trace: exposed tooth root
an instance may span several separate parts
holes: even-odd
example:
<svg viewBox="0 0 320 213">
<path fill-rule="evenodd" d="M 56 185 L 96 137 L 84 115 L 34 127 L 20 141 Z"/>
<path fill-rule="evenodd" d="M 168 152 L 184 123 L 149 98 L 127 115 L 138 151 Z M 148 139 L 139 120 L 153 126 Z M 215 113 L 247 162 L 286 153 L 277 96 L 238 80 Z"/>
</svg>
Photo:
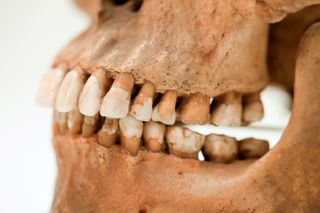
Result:
<svg viewBox="0 0 320 213">
<path fill-rule="evenodd" d="M 258 158 L 262 156 L 268 152 L 269 150 L 269 145 L 268 141 L 264 140 L 261 140 L 253 138 L 250 138 L 239 141 L 239 158 L 241 159 L 245 159 Z"/>
<path fill-rule="evenodd" d="M 71 135 L 75 135 L 80 134 L 82 130 L 83 120 L 83 116 L 79 111 L 77 107 L 76 109 L 75 109 L 68 113 L 68 119 L 67 123 L 69 131 Z"/>
<path fill-rule="evenodd" d="M 66 72 L 65 70 L 59 68 L 55 68 L 46 73 L 43 78 L 39 86 L 37 96 L 37 102 L 40 106 L 47 107 L 54 107 L 55 102 L 58 91 L 64 76 Z"/>
<path fill-rule="evenodd" d="M 175 109 L 177 98 L 177 92 L 175 91 L 166 91 L 162 97 L 158 105 L 153 109 L 152 118 L 153 121 L 158 121 L 163 123 L 167 125 L 173 125 L 175 122 L 176 118 L 176 114 Z"/>
<path fill-rule="evenodd" d="M 155 88 L 153 84 L 149 82 L 146 82 L 142 87 L 139 93 L 135 99 L 130 111 L 130 114 L 136 118 L 137 119 L 143 121 L 149 121 L 151 120 L 152 112 L 152 107 L 155 90 Z"/>
<path fill-rule="evenodd" d="M 68 128 L 67 125 L 67 113 L 62 113 L 55 110 L 54 113 L 54 120 L 56 132 L 60 133 L 61 134 L 65 134 Z"/>
<path fill-rule="evenodd" d="M 231 92 L 224 95 L 218 97 L 213 100 L 213 110 L 211 114 L 211 123 L 212 123 L 219 126 L 240 126 L 242 122 L 242 96 L 239 94 L 232 92 Z"/>
<path fill-rule="evenodd" d="M 131 74 L 125 73 L 120 73 L 115 80 L 111 88 L 104 98 L 101 107 L 100 112 L 102 116 L 105 116 L 109 118 L 124 118 L 128 114 L 131 96 L 134 84 L 134 80 Z"/>
<path fill-rule="evenodd" d="M 153 152 L 160 152 L 165 149 L 164 137 L 166 128 L 165 125 L 157 122 L 156 122 L 151 121 L 144 124 L 144 129 L 143 134 L 144 144 L 148 150 L 152 151 Z"/>
<path fill-rule="evenodd" d="M 133 116 L 129 115 L 127 117 L 123 118 L 121 118 L 119 122 L 120 134 L 120 139 L 121 145 L 122 145 L 130 152 L 132 156 L 136 156 L 138 153 L 140 146 L 141 142 L 141 138 L 143 131 L 143 122 L 136 119 Z"/>
<path fill-rule="evenodd" d="M 61 86 L 60 86 L 56 101 L 56 110 L 60 112 L 67 112 L 71 111 L 77 107 L 77 103 L 79 95 L 84 83 L 84 72 L 79 69 L 75 70 L 73 70 L 67 73 L 65 77 L 62 82 Z"/>
<path fill-rule="evenodd" d="M 99 114 L 94 115 L 96 116 L 84 116 L 84 119 L 82 129 L 82 136 L 84 137 L 88 137 L 94 134 L 97 128 L 97 126 L 99 118 Z"/>
<path fill-rule="evenodd" d="M 204 145 L 203 152 L 205 159 L 213 162 L 220 163 L 229 163 L 233 161 L 237 158 L 238 150 L 238 145 L 237 141 L 233 138 L 222 135 L 211 134 L 211 135 L 206 136 L 206 140 Z"/>
<path fill-rule="evenodd" d="M 180 106 L 179 105 L 178 113 L 178 119 L 182 122 L 186 124 L 203 124 L 207 123 L 209 117 L 210 107 L 210 98 L 206 96 L 202 95 L 198 93 L 199 94 L 194 94 L 183 99 Z"/>
<path fill-rule="evenodd" d="M 119 126 L 119 120 L 117 119 L 110 119 L 106 118 L 104 124 L 98 133 L 98 138 L 99 144 L 100 144 L 106 147 L 111 146 L 109 145 L 115 144 L 118 130 Z"/>
<path fill-rule="evenodd" d="M 112 80 L 106 77 L 106 74 L 102 69 L 95 71 L 89 78 L 84 86 L 79 98 L 79 104 L 78 102 L 79 108 L 81 113 L 87 116 L 93 116 L 97 114 L 99 112 L 103 96 L 105 95 L 106 91 L 110 88 L 112 81 Z"/>
<path fill-rule="evenodd" d="M 243 107 L 243 121 L 247 123 L 252 122 L 258 121 L 262 119 L 264 115 L 264 112 L 263 105 L 260 99 L 260 94 L 257 93 L 246 97 L 244 98 Z"/>
<path fill-rule="evenodd" d="M 178 126 L 169 126 L 171 127 L 167 127 L 166 134 L 166 141 L 168 145 L 170 154 L 173 154 L 178 156 L 182 158 L 188 158 L 197 159 L 199 151 L 201 150 L 203 145 L 205 141 L 205 136 L 199 134 L 185 128 Z"/>
</svg>

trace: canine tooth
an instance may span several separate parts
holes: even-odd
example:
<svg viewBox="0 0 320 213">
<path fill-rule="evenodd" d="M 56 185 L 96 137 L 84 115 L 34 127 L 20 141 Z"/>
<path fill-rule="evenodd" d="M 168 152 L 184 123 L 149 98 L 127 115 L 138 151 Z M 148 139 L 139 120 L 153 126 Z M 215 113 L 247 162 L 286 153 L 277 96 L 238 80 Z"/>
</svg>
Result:
<svg viewBox="0 0 320 213">
<path fill-rule="evenodd" d="M 185 128 L 178 126 L 171 126 L 167 128 L 165 136 L 169 149 L 170 154 L 173 154 L 178 156 L 182 158 L 190 158 L 197 159 L 199 151 L 200 151 L 205 141 L 205 136 L 199 134 Z"/>
<path fill-rule="evenodd" d="M 211 123 L 212 123 L 219 126 L 240 126 L 242 121 L 242 98 L 240 94 L 237 94 L 233 92 L 231 92 L 216 98 L 213 101 L 213 110 L 211 114 Z"/>
<path fill-rule="evenodd" d="M 159 152 L 165 148 L 164 137 L 166 128 L 164 124 L 156 122 L 150 121 L 144 124 L 143 138 L 144 140 L 144 145 L 145 145 L 147 149 L 153 152 Z"/>
<path fill-rule="evenodd" d="M 144 83 L 144 84 L 139 92 L 139 93 L 135 99 L 130 111 L 130 114 L 136 118 L 137 119 L 143 121 L 150 121 L 152 116 L 152 107 L 155 90 L 155 88 L 153 84 L 149 82 Z"/>
<path fill-rule="evenodd" d="M 55 102 L 58 91 L 61 83 L 66 72 L 65 70 L 59 68 L 55 68 L 46 73 L 43 78 L 39 86 L 37 96 L 37 102 L 40 106 L 47 107 L 54 107 Z"/>
<path fill-rule="evenodd" d="M 56 101 L 56 109 L 61 112 L 68 112 L 76 108 L 77 107 L 77 103 L 80 92 L 83 86 L 83 72 L 79 70 L 73 70 L 69 72 L 68 72 L 63 80 L 58 93 Z"/>
<path fill-rule="evenodd" d="M 220 163 L 229 163 L 233 161 L 237 158 L 238 150 L 238 146 L 237 141 L 233 138 L 222 135 L 211 134 L 211 135 L 206 136 L 206 140 L 203 149 L 203 153 L 205 157 L 206 160 L 209 160 L 213 162 Z"/>
<path fill-rule="evenodd" d="M 131 74 L 126 73 L 122 73 L 117 76 L 117 77 L 111 87 L 111 88 L 104 98 L 101 107 L 100 112 L 102 116 L 105 116 L 109 118 L 123 118 L 127 116 L 129 109 L 131 95 L 133 88 L 134 84 L 134 80 Z"/>
<path fill-rule="evenodd" d="M 260 94 L 257 93 L 246 97 L 244 98 L 243 107 L 243 121 L 247 123 L 249 122 L 253 122 L 258 121 L 262 119 L 264 115 L 264 112 L 263 105 L 260 99 Z"/>
<path fill-rule="evenodd" d="M 84 137 L 88 137 L 94 134 L 96 130 L 99 118 L 99 114 L 97 114 L 93 116 L 84 116 L 83 126 L 82 127 L 82 136 Z"/>
<path fill-rule="evenodd" d="M 176 114 L 175 109 L 177 98 L 177 92 L 175 91 L 166 91 L 162 97 L 158 105 L 153 109 L 152 118 L 153 121 L 158 121 L 163 123 L 167 125 L 171 125 L 175 123 L 176 118 Z"/>
<path fill-rule="evenodd" d="M 68 113 L 68 118 L 67 125 L 71 135 L 73 135 L 80 134 L 82 130 L 83 119 L 83 115 L 79 112 L 78 108 L 75 109 Z"/>
<path fill-rule="evenodd" d="M 61 134 L 65 134 L 67 130 L 68 126 L 67 128 L 67 113 L 65 113 L 59 112 L 55 110 L 54 113 L 54 121 L 56 125 L 57 132 Z"/>
<path fill-rule="evenodd" d="M 178 113 L 178 119 L 182 122 L 186 124 L 204 124 L 208 121 L 210 109 L 210 98 L 201 94 L 197 93 L 189 96 L 183 99 L 181 105 L 179 106 Z"/>
<path fill-rule="evenodd" d="M 133 116 L 129 115 L 127 117 L 123 118 L 121 118 L 119 122 L 120 134 L 120 139 L 121 145 L 122 145 L 130 152 L 132 156 L 136 156 L 138 153 L 140 147 L 142 132 L 143 134 L 143 122 L 136 119 Z"/>
<path fill-rule="evenodd" d="M 118 130 L 119 126 L 119 120 L 117 119 L 110 119 L 106 118 L 104 124 L 98 133 L 98 138 L 99 144 L 100 144 L 107 147 L 113 144 L 115 144 Z"/>
<path fill-rule="evenodd" d="M 268 152 L 269 150 L 269 145 L 268 141 L 264 140 L 261 140 L 253 138 L 249 138 L 247 139 L 246 139 L 239 141 L 239 158 L 241 159 L 245 159 L 258 158 L 262 156 Z"/>
</svg>

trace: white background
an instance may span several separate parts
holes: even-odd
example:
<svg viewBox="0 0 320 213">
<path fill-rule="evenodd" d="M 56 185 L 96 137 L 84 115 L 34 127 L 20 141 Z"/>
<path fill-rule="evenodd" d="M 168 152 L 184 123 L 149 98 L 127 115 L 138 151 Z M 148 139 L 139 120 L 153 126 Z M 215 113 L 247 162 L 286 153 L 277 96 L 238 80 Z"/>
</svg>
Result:
<svg viewBox="0 0 320 213">
<path fill-rule="evenodd" d="M 55 55 L 72 37 L 85 28 L 88 21 L 85 15 L 74 6 L 71 0 L 30 0 L 26 1 L 12 0 L 8 1 L 0 0 L 0 68 L 1 72 L 0 83 L 0 213 L 18 213 L 23 212 L 38 213 L 49 212 L 53 194 L 56 169 L 54 154 L 50 141 L 51 135 L 51 114 L 50 110 L 37 107 L 34 100 L 38 84 L 44 72 L 48 70 Z M 289 100 L 286 94 L 275 88 L 270 88 L 263 94 L 263 101 L 269 104 L 266 109 L 266 120 L 258 125 L 268 127 L 268 130 L 261 131 L 260 127 L 250 128 L 246 131 L 235 129 L 227 129 L 222 132 L 229 131 L 242 137 L 247 136 L 254 136 L 269 139 L 273 145 L 280 136 L 281 132 L 287 121 L 289 114 L 288 108 Z M 212 131 L 220 132 L 211 126 L 196 130 L 205 133 Z"/>
</svg>

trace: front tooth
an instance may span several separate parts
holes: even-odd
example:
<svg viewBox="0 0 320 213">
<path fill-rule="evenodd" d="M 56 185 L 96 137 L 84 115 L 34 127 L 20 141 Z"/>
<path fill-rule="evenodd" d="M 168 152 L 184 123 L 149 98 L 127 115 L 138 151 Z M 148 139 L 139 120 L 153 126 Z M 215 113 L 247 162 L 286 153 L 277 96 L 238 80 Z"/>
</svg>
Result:
<svg viewBox="0 0 320 213">
<path fill-rule="evenodd" d="M 143 121 L 150 121 L 152 114 L 152 107 L 155 90 L 155 88 L 153 84 L 149 82 L 144 83 L 144 84 L 139 92 L 139 93 L 135 99 L 130 111 L 130 114 L 136 118 L 137 119 Z"/>
<path fill-rule="evenodd" d="M 171 126 L 167 128 L 165 137 L 168 145 L 170 154 L 173 154 L 178 156 L 182 158 L 190 158 L 197 159 L 199 151 L 200 151 L 205 141 L 205 137 L 204 136 L 187 129 L 179 126 Z"/>
<path fill-rule="evenodd" d="M 81 133 L 82 129 L 83 120 L 83 116 L 79 111 L 77 107 L 76 109 L 75 109 L 68 113 L 68 119 L 67 123 L 68 127 L 69 130 L 71 135 L 76 135 Z"/>
<path fill-rule="evenodd" d="M 140 147 L 142 132 L 143 134 L 143 122 L 136 119 L 133 116 L 129 115 L 127 117 L 123 118 L 121 118 L 119 122 L 120 134 L 120 139 L 121 145 L 122 145 L 130 152 L 132 156 L 136 156 L 138 153 Z"/>
<path fill-rule="evenodd" d="M 176 114 L 175 109 L 177 98 L 177 92 L 175 91 L 166 91 L 162 97 L 158 105 L 153 109 L 152 118 L 153 121 L 158 121 L 163 123 L 167 125 L 173 125 L 175 122 L 176 118 Z"/>
<path fill-rule="evenodd" d="M 88 137 L 94 134 L 96 130 L 99 118 L 99 114 L 97 114 L 93 116 L 84 116 L 83 126 L 82 127 L 82 136 L 84 137 Z"/>
<path fill-rule="evenodd" d="M 68 73 L 63 80 L 58 93 L 56 101 L 56 109 L 60 112 L 68 112 L 76 108 L 79 95 L 84 83 L 83 81 L 84 75 L 83 77 L 84 73 L 79 69 L 77 70 L 73 70 L 69 72 Z"/>
<path fill-rule="evenodd" d="M 60 133 L 61 134 L 65 134 L 67 130 L 68 126 L 67 128 L 67 113 L 65 113 L 59 112 L 55 110 L 54 113 L 54 120 L 56 132 Z"/>
<path fill-rule="evenodd" d="M 98 133 L 98 140 L 99 144 L 103 145 L 103 146 L 107 147 L 113 144 L 115 144 L 118 130 L 119 122 L 119 120 L 117 119 L 110 119 L 106 118 L 104 124 Z"/>
<path fill-rule="evenodd" d="M 263 105 L 260 99 L 260 94 L 258 93 L 251 95 L 245 97 L 243 103 L 243 121 L 247 123 L 252 122 L 258 121 L 262 119 L 264 115 L 264 112 Z"/>
<path fill-rule="evenodd" d="M 268 141 L 264 140 L 261 140 L 253 138 L 249 138 L 247 139 L 246 139 L 239 141 L 239 158 L 242 159 L 247 159 L 258 158 L 262 156 L 268 152 L 269 150 L 269 145 Z"/>
<path fill-rule="evenodd" d="M 41 106 L 51 108 L 49 107 L 54 107 L 54 105 L 59 88 L 64 76 L 66 72 L 65 70 L 59 68 L 55 68 L 46 73 L 43 78 L 39 86 L 37 96 L 37 103 Z"/>
<path fill-rule="evenodd" d="M 205 159 L 213 162 L 220 163 L 229 163 L 233 161 L 237 158 L 238 150 L 238 146 L 237 141 L 233 138 L 222 135 L 211 134 L 211 135 L 206 136 L 206 140 L 204 145 L 203 152 Z"/>
<path fill-rule="evenodd" d="M 164 141 L 164 137 L 166 128 L 164 124 L 156 122 L 151 121 L 144 124 L 144 129 L 143 134 L 144 144 L 148 150 L 152 151 L 153 152 L 158 152 L 162 151 L 165 147 Z"/>
<path fill-rule="evenodd" d="M 134 84 L 134 80 L 131 74 L 126 73 L 122 73 L 117 76 L 111 88 L 104 98 L 101 107 L 100 112 L 102 116 L 105 116 L 109 118 L 124 118 L 128 114 L 131 96 Z"/>
<path fill-rule="evenodd" d="M 102 69 L 95 71 L 89 78 L 86 83 L 80 95 L 79 100 L 79 108 L 81 113 L 87 116 L 93 116 L 97 114 L 99 112 L 103 96 L 105 95 L 106 91 L 106 90 L 110 88 L 112 82 L 111 79 L 107 78 L 105 73 Z"/>
<path fill-rule="evenodd" d="M 240 126 L 242 121 L 242 96 L 239 94 L 232 92 L 231 92 L 224 95 L 218 97 L 213 100 L 213 110 L 211 114 L 211 123 L 212 123 L 219 126 Z"/>
<path fill-rule="evenodd" d="M 186 124 L 204 124 L 208 121 L 210 108 L 210 98 L 201 94 L 197 93 L 187 97 L 183 99 L 181 105 L 180 105 L 178 110 L 179 114 L 178 119 L 182 122 Z"/>
</svg>

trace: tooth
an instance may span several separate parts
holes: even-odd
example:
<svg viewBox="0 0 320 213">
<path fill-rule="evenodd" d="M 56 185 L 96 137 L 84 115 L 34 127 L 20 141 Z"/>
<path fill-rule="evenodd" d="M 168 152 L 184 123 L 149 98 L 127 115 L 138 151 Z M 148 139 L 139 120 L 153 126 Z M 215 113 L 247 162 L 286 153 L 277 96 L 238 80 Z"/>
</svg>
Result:
<svg viewBox="0 0 320 213">
<path fill-rule="evenodd" d="M 186 124 L 204 124 L 208 121 L 210 109 L 210 98 L 201 94 L 197 93 L 187 97 L 182 100 L 181 105 L 180 105 L 178 110 L 179 114 L 178 119 L 182 122 Z"/>
<path fill-rule="evenodd" d="M 269 145 L 268 141 L 264 140 L 261 140 L 253 138 L 249 138 L 247 139 L 246 139 L 239 141 L 239 158 L 241 159 L 245 159 L 258 158 L 262 156 L 268 152 L 269 150 Z"/>
<path fill-rule="evenodd" d="M 104 98 L 101 107 L 100 112 L 102 116 L 105 116 L 109 118 L 124 118 L 128 114 L 131 95 L 133 88 L 134 84 L 134 80 L 131 74 L 126 73 L 122 73 L 118 75 L 111 88 Z"/>
<path fill-rule="evenodd" d="M 97 114 L 93 116 L 84 116 L 84 119 L 82 129 L 82 136 L 84 137 L 88 137 L 94 134 L 97 128 L 97 126 L 99 118 L 99 114 Z"/>
<path fill-rule="evenodd" d="M 67 128 L 67 113 L 62 113 L 55 110 L 54 113 L 54 121 L 56 128 L 55 128 L 57 132 L 61 134 L 65 134 L 67 130 L 68 126 Z"/>
<path fill-rule="evenodd" d="M 79 108 L 81 113 L 87 116 L 93 116 L 97 114 L 99 112 L 103 96 L 104 96 L 106 92 L 110 87 L 112 82 L 111 79 L 107 78 L 107 77 L 104 71 L 105 70 L 99 70 L 95 71 L 89 78 L 84 86 L 79 98 Z"/>
<path fill-rule="evenodd" d="M 175 109 L 177 97 L 177 92 L 175 91 L 166 91 L 162 97 L 158 105 L 153 109 L 152 118 L 153 121 L 158 121 L 163 123 L 167 125 L 171 125 L 175 123 L 176 118 L 176 114 Z"/>
<path fill-rule="evenodd" d="M 143 134 L 144 144 L 148 150 L 152 151 L 153 152 L 158 152 L 162 151 L 165 147 L 164 138 L 166 128 L 164 124 L 156 122 L 151 121 L 144 124 L 144 129 Z"/>
<path fill-rule="evenodd" d="M 146 82 L 142 87 L 139 93 L 135 99 L 130 111 L 130 114 L 136 118 L 137 119 L 143 121 L 149 121 L 151 120 L 152 112 L 152 107 L 155 90 L 155 88 L 153 84 L 149 82 Z"/>
<path fill-rule="evenodd" d="M 138 153 L 140 147 L 142 132 L 143 134 L 143 122 L 136 119 L 133 116 L 129 115 L 127 117 L 123 118 L 121 118 L 119 122 L 120 134 L 120 139 L 121 145 L 122 145 L 130 152 L 132 156 L 136 156 Z"/>
<path fill-rule="evenodd" d="M 240 126 L 242 121 L 242 99 L 241 95 L 233 92 L 231 92 L 224 95 L 218 97 L 213 100 L 213 110 L 211 114 L 211 123 L 212 123 L 219 126 Z"/>
<path fill-rule="evenodd" d="M 41 106 L 51 108 L 49 107 L 54 107 L 54 105 L 59 88 L 64 76 L 66 72 L 66 71 L 60 68 L 55 68 L 46 73 L 43 78 L 39 86 L 37 96 L 37 103 Z"/>
<path fill-rule="evenodd" d="M 262 119 L 264 115 L 264 112 L 263 105 L 260 99 L 260 94 L 257 93 L 246 97 L 244 98 L 243 107 L 243 118 L 242 118 L 245 123 L 253 122 L 258 121 Z"/>
<path fill-rule="evenodd" d="M 99 144 L 103 145 L 103 146 L 107 147 L 113 144 L 115 144 L 118 130 L 119 120 L 117 119 L 110 119 L 106 118 L 104 124 L 98 133 L 98 138 Z"/>
<path fill-rule="evenodd" d="M 83 86 L 84 81 L 83 83 L 84 73 L 79 69 L 77 70 L 73 70 L 67 73 L 65 77 L 62 82 L 61 86 L 60 86 L 56 101 L 56 110 L 60 112 L 68 112 L 76 108 L 77 107 L 77 103 L 80 92 Z"/>
<path fill-rule="evenodd" d="M 220 163 L 229 163 L 233 161 L 237 158 L 238 150 L 238 146 L 237 141 L 233 138 L 222 135 L 211 134 L 211 135 L 206 136 L 206 140 L 203 149 L 203 153 L 205 157 L 206 160 L 209 160 L 213 162 Z"/>
<path fill-rule="evenodd" d="M 75 109 L 68 113 L 68 118 L 67 125 L 71 135 L 76 135 L 81 133 L 82 129 L 83 120 L 83 116 L 79 111 L 77 107 L 76 109 Z"/>
<path fill-rule="evenodd" d="M 200 151 L 205 141 L 205 137 L 204 136 L 187 129 L 179 126 L 169 126 L 171 127 L 167 127 L 166 133 L 165 138 L 166 136 L 166 141 L 168 145 L 170 154 L 173 154 L 178 156 L 182 158 L 190 158 L 197 159 L 199 151 Z"/>
</svg>

